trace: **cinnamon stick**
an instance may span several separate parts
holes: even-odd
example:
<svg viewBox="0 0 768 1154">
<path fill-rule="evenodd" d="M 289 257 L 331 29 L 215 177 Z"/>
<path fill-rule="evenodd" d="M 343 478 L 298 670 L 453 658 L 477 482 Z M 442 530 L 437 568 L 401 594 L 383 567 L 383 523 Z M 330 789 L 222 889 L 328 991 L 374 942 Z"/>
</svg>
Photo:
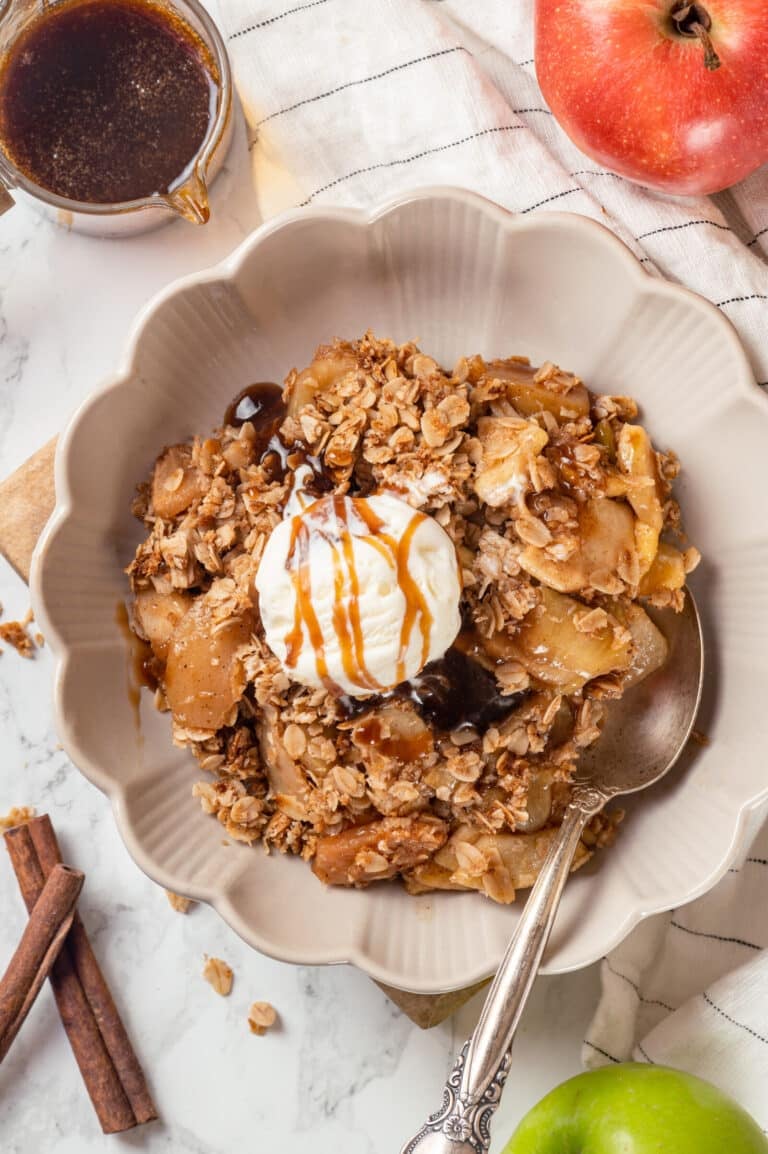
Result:
<svg viewBox="0 0 768 1154">
<path fill-rule="evenodd" d="M 95 1017 L 100 1031 L 138 1124 L 157 1119 L 157 1111 L 149 1092 L 145 1077 L 93 950 L 80 917 L 76 911 L 68 941 L 77 973 Z M 48 816 L 42 815 L 28 822 L 28 829 L 45 877 L 62 859 L 55 831 Z"/>
<path fill-rule="evenodd" d="M 105 1134 L 119 1132 L 158 1117 L 143 1074 L 80 919 L 76 913 L 69 934 L 51 971 L 51 982 L 61 1018 L 85 1084 Z M 26 906 L 31 913 L 42 892 L 46 877 L 60 860 L 59 848 L 50 820 L 44 816 L 6 832 L 5 840 Z"/>
<path fill-rule="evenodd" d="M 73 921 L 75 907 L 84 879 L 83 873 L 58 863 L 50 873 L 17 947 L 0 982 L 0 1063 L 5 1056 L 51 970 Z"/>
</svg>

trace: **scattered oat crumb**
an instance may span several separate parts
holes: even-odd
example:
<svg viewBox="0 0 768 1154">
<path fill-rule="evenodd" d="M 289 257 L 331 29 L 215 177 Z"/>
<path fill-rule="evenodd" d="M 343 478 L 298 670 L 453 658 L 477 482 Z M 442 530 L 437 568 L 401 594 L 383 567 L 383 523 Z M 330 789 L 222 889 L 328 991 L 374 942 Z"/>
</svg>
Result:
<svg viewBox="0 0 768 1154">
<path fill-rule="evenodd" d="M 277 1013 L 274 1007 L 268 1002 L 254 1002 L 251 1006 L 249 1011 L 248 1020 L 249 1026 L 252 1033 L 261 1036 L 265 1034 L 274 1025 L 277 1020 Z"/>
<path fill-rule="evenodd" d="M 233 971 L 229 965 L 221 959 L 205 955 L 205 961 L 202 975 L 219 995 L 225 997 L 230 994 L 233 982 Z"/>
<path fill-rule="evenodd" d="M 39 631 L 37 631 L 34 639 L 36 644 L 39 648 L 43 647 L 45 643 L 45 639 L 43 634 Z"/>
<path fill-rule="evenodd" d="M 34 652 L 34 644 L 26 629 L 26 621 L 8 621 L 0 624 L 0 639 L 13 647 L 22 657 L 31 658 Z"/>
<path fill-rule="evenodd" d="M 30 806 L 13 806 L 5 816 L 0 816 L 0 831 L 4 832 L 14 827 L 25 824 L 35 817 L 36 811 L 34 807 Z"/>
<path fill-rule="evenodd" d="M 192 900 L 167 889 L 165 893 L 172 908 L 177 912 L 183 914 L 188 913 L 190 907 L 197 904 Z"/>
<path fill-rule="evenodd" d="M 229 847 L 231 843 L 226 839 L 222 839 L 221 844 L 224 847 Z"/>
<path fill-rule="evenodd" d="M 691 739 L 697 744 L 702 747 L 708 747 L 710 744 L 710 740 L 707 736 L 697 729 L 693 729 L 691 733 Z"/>
</svg>

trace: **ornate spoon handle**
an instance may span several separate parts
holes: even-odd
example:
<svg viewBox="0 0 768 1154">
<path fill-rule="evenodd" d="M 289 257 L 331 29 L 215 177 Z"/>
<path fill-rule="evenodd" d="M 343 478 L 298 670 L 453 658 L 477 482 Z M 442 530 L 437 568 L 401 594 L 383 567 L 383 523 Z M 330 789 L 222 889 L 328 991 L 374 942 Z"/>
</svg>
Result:
<svg viewBox="0 0 768 1154">
<path fill-rule="evenodd" d="M 514 1034 L 538 970 L 580 837 L 586 824 L 605 804 L 607 798 L 601 791 L 577 786 L 556 840 L 553 844 L 529 897 L 503 960 L 490 989 L 473 1035 L 464 1045 L 445 1087 L 442 1107 L 403 1148 L 401 1154 L 487 1154 L 490 1144 L 490 1123 L 501 1097 L 511 1061 L 510 1049 Z"/>
</svg>

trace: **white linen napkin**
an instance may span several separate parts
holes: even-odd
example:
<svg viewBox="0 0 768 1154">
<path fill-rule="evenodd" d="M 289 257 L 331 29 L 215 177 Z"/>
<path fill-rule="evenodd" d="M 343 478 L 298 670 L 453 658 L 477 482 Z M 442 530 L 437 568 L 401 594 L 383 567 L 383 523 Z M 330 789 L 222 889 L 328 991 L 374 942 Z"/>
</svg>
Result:
<svg viewBox="0 0 768 1154">
<path fill-rule="evenodd" d="M 562 208 L 590 216 L 613 227 L 646 266 L 709 297 L 737 327 L 750 354 L 758 382 L 768 383 L 768 342 L 764 341 L 768 277 L 768 168 L 757 173 L 731 192 L 712 198 L 677 200 L 642 189 L 604 170 L 572 146 L 544 104 L 534 76 L 532 0 L 239 0 L 220 0 L 239 93 L 251 131 L 254 188 L 265 217 L 288 207 L 320 203 L 370 204 L 409 186 L 446 183 L 469 187 L 519 213 Z M 645 923 L 603 963 L 604 994 L 584 1047 L 587 1064 L 626 1058 L 667 1062 L 702 1074 L 734 1093 L 768 1128 L 768 957 L 761 952 L 768 944 L 768 832 L 713 893 L 690 906 Z"/>
</svg>

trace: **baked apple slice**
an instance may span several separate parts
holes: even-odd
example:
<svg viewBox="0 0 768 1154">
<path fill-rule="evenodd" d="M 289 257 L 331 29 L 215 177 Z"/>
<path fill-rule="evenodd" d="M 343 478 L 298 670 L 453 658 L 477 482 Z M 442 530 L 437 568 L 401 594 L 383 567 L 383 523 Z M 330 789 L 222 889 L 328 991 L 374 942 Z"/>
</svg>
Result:
<svg viewBox="0 0 768 1154">
<path fill-rule="evenodd" d="M 408 880 L 410 892 L 423 892 L 429 889 L 463 889 L 479 891 L 505 904 L 515 901 L 516 890 L 530 888 L 538 876 L 553 842 L 559 835 L 559 827 L 548 827 L 529 833 L 488 834 L 473 826 L 465 825 L 457 829 L 442 849 L 436 853 L 433 860 L 415 869 Z M 572 867 L 573 872 L 585 864 L 591 854 L 581 841 L 577 848 Z"/>
<path fill-rule="evenodd" d="M 286 397 L 289 415 L 296 416 L 306 404 L 310 403 L 318 392 L 328 391 L 348 373 L 358 367 L 358 361 L 353 348 L 347 344 L 340 343 L 332 346 L 322 346 L 318 348 L 310 365 L 298 373 L 288 388 Z"/>
<path fill-rule="evenodd" d="M 481 450 L 481 459 L 478 465 L 474 485 L 478 498 L 491 507 L 498 507 L 509 502 L 522 502 L 526 493 L 533 487 L 532 472 L 536 460 L 549 439 L 548 434 L 534 422 L 515 416 L 481 417 L 477 424 L 478 439 Z"/>
<path fill-rule="evenodd" d="M 616 615 L 632 634 L 632 661 L 623 678 L 624 687 L 628 688 L 639 683 L 666 663 L 669 650 L 669 646 L 663 634 L 645 611 L 637 604 L 629 604 L 617 609 Z"/>
<path fill-rule="evenodd" d="M 620 430 L 617 445 L 617 460 L 622 471 L 628 479 L 627 498 L 636 515 L 635 539 L 641 577 L 648 572 L 658 551 L 659 538 L 663 525 L 662 488 L 655 453 L 645 429 L 640 426 L 626 424 Z"/>
<path fill-rule="evenodd" d="M 644 597 L 649 597 L 665 591 L 675 591 L 683 588 L 686 581 L 685 559 L 682 553 L 667 543 L 661 541 L 656 555 L 650 567 L 641 580 L 639 587 L 639 596 Z"/>
<path fill-rule="evenodd" d="M 307 804 L 310 791 L 310 787 L 302 766 L 288 755 L 283 742 L 279 711 L 273 705 L 265 704 L 262 708 L 258 731 L 261 756 L 272 794 L 278 809 L 295 820 L 308 820 Z"/>
<path fill-rule="evenodd" d="M 559 560 L 545 547 L 528 545 L 522 550 L 519 561 L 523 569 L 545 585 L 562 593 L 576 592 L 599 584 L 602 579 L 615 574 L 620 563 L 628 561 L 635 552 L 635 520 L 631 509 L 625 502 L 606 498 L 593 498 L 579 507 L 579 547 L 567 559 Z"/>
<path fill-rule="evenodd" d="M 170 520 L 187 510 L 194 503 L 200 500 L 208 490 L 209 482 L 200 469 L 192 463 L 192 447 L 186 444 L 179 444 L 168 447 L 156 462 L 152 479 L 152 505 L 157 516 Z"/>
<path fill-rule="evenodd" d="M 160 594 L 152 588 L 137 592 L 132 607 L 132 618 L 134 627 L 139 636 L 148 641 L 156 658 L 163 663 L 166 661 L 171 640 L 176 630 L 193 603 L 191 597 L 175 591 Z"/>
<path fill-rule="evenodd" d="M 541 602 L 526 616 L 514 638 L 514 645 L 518 659 L 533 677 L 563 693 L 575 693 L 588 681 L 605 674 L 628 669 L 632 661 L 632 645 L 629 639 L 617 645 L 616 633 L 603 613 L 604 623 L 587 630 L 582 626 L 592 611 L 577 600 L 544 587 L 541 591 Z"/>
<path fill-rule="evenodd" d="M 521 415 L 530 416 L 546 411 L 551 413 L 560 421 L 572 420 L 589 415 L 590 403 L 588 389 L 575 378 L 569 378 L 574 382 L 570 388 L 555 387 L 547 384 L 546 378 L 537 380 L 540 370 L 524 361 L 512 359 L 488 362 L 484 377 L 507 381 L 507 397 Z M 561 373 L 557 375 L 560 381 L 568 381 L 568 375 Z"/>
<path fill-rule="evenodd" d="M 446 823 L 425 813 L 403 817 L 389 817 L 318 839 L 317 849 L 312 868 L 320 880 L 330 885 L 356 886 L 387 879 L 427 861 L 446 842 L 448 829 Z"/>
<path fill-rule="evenodd" d="M 215 731 L 227 723 L 234 707 L 242 697 L 247 682 L 240 654 L 241 649 L 248 644 L 254 626 L 253 613 L 247 609 L 223 621 L 218 621 L 212 610 L 211 592 L 196 601 L 173 634 L 168 645 L 164 685 L 165 695 L 177 723 L 192 729 Z"/>
</svg>

